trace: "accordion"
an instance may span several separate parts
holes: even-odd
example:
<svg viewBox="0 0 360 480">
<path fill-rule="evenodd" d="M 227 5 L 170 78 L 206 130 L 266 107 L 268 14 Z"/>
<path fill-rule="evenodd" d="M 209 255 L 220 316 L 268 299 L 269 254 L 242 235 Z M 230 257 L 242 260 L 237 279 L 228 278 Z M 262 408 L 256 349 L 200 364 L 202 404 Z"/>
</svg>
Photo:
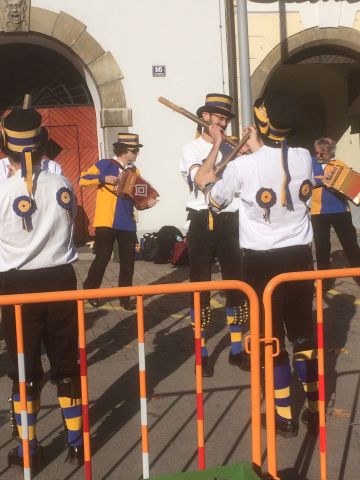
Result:
<svg viewBox="0 0 360 480">
<path fill-rule="evenodd" d="M 359 206 L 360 202 L 360 173 L 355 171 L 350 168 L 346 166 L 334 166 L 331 170 L 324 178 L 323 182 L 324 186 L 336 192 L 340 193 L 355 204 L 355 205 Z"/>
<path fill-rule="evenodd" d="M 125 169 L 118 178 L 116 183 L 115 183 L 113 192 L 116 196 L 123 197 L 127 197 L 133 200 L 133 201 L 137 210 L 142 210 L 150 208 L 155 204 L 149 204 L 149 200 L 155 200 L 159 197 L 159 193 L 145 180 L 141 176 L 136 173 L 135 169 Z"/>
</svg>

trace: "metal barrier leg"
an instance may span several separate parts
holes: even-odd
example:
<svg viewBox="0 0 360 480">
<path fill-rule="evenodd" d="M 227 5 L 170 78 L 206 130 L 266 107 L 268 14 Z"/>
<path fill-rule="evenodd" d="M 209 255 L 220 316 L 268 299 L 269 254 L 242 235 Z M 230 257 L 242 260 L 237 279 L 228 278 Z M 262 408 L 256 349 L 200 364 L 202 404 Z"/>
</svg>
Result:
<svg viewBox="0 0 360 480">
<path fill-rule="evenodd" d="M 80 359 L 80 365 L 81 387 L 82 406 L 83 428 L 84 450 L 84 460 L 85 476 L 86 480 L 91 480 L 92 478 L 91 460 L 90 439 L 89 419 L 88 396 L 87 368 L 86 351 L 85 323 L 84 310 L 84 300 L 77 300 L 78 318 L 79 345 Z"/>
<path fill-rule="evenodd" d="M 23 455 L 24 467 L 24 480 L 31 480 L 30 455 L 28 425 L 27 407 L 26 384 L 24 348 L 22 317 L 21 305 L 15 305 L 16 335 L 18 358 L 18 371 L 19 379 L 20 399 L 22 434 Z"/>
<path fill-rule="evenodd" d="M 140 395 L 141 426 L 142 442 L 142 451 L 143 473 L 143 479 L 149 479 L 149 453 L 148 430 L 147 407 L 146 378 L 145 349 L 144 320 L 144 314 L 143 297 L 138 295 L 137 300 L 137 314 L 138 336 L 138 345 L 139 367 Z"/>
<path fill-rule="evenodd" d="M 325 400 L 324 358 L 324 342 L 323 319 L 323 299 L 322 280 L 316 280 L 317 308 L 317 326 L 318 348 L 318 370 L 319 392 L 319 408 L 320 436 L 320 468 L 321 480 L 327 480 L 326 450 L 326 423 Z"/>
<path fill-rule="evenodd" d="M 204 420 L 203 397 L 202 370 L 201 347 L 201 335 L 200 292 L 194 292 L 194 303 L 195 325 L 195 355 L 196 387 L 197 409 L 197 423 L 198 445 L 198 464 L 199 470 L 205 470 L 205 457 L 204 434 Z"/>
</svg>

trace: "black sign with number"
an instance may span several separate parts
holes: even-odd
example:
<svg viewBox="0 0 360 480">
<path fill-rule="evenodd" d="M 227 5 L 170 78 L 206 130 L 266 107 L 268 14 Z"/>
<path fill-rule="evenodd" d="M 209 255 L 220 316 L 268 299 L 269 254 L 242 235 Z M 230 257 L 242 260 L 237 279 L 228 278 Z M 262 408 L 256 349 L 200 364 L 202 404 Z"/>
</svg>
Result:
<svg viewBox="0 0 360 480">
<path fill-rule="evenodd" d="M 164 65 L 153 65 L 152 68 L 152 76 L 155 77 L 166 77 L 166 66 Z"/>
</svg>

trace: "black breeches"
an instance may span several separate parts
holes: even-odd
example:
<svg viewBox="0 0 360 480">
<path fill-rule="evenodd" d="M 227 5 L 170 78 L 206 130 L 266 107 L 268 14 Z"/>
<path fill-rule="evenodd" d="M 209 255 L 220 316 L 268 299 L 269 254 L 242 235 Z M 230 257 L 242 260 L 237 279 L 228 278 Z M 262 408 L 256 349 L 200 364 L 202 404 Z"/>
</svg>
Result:
<svg viewBox="0 0 360 480">
<path fill-rule="evenodd" d="M 198 212 L 192 210 L 190 213 L 190 226 L 188 234 L 188 239 L 190 263 L 190 281 L 194 282 L 211 280 L 211 266 L 214 258 L 217 257 L 220 265 L 223 280 L 242 280 L 242 256 L 239 245 L 239 225 L 238 212 L 229 213 L 213 214 L 213 230 L 209 230 L 209 213 L 206 209 Z M 226 306 L 231 307 L 241 305 L 244 297 L 239 291 L 226 291 Z M 201 294 L 201 307 L 209 306 L 210 301 L 210 293 L 206 292 Z"/>
<path fill-rule="evenodd" d="M 43 375 L 43 370 L 41 362 L 41 348 L 43 343 L 50 362 L 50 370 L 51 378 L 55 381 L 60 378 L 78 375 L 78 332 L 76 306 L 76 302 L 53 302 L 38 304 L 24 304 L 22 308 L 23 320 L 24 347 L 26 371 L 26 381 L 41 382 Z M 33 270 L 12 270 L 4 274 L 3 283 L 3 294 L 47 292 L 71 290 L 76 290 L 77 286 L 76 276 L 72 265 L 63 265 L 55 267 Z M 16 333 L 14 307 L 10 306 L 2 306 L 4 335 L 12 363 L 9 375 L 14 381 L 18 381 Z"/>
<path fill-rule="evenodd" d="M 313 290 L 313 281 L 297 281 L 295 282 L 286 282 L 279 285 L 275 290 L 272 297 L 272 316 L 273 336 L 278 337 L 280 341 L 282 353 L 277 361 L 281 361 L 281 357 L 288 357 L 285 348 L 285 334 L 292 343 L 295 351 L 309 349 L 315 346 L 315 338 L 314 324 L 312 316 Z M 313 261 L 310 246 L 296 246 L 260 252 L 245 249 L 244 262 L 245 281 L 253 287 L 258 295 L 260 304 L 260 323 L 262 335 L 264 332 L 264 313 L 262 305 L 262 300 L 264 288 L 271 278 L 281 273 L 313 270 Z"/>
<path fill-rule="evenodd" d="M 100 287 L 103 279 L 106 268 L 111 258 L 112 253 L 115 240 L 117 241 L 118 246 L 120 270 L 119 271 L 118 286 L 131 286 L 134 272 L 135 248 L 137 240 L 136 231 L 118 230 L 106 227 L 97 227 L 95 234 L 95 258 L 92 263 L 89 270 L 88 275 L 84 283 L 84 289 L 95 289 Z"/>
</svg>

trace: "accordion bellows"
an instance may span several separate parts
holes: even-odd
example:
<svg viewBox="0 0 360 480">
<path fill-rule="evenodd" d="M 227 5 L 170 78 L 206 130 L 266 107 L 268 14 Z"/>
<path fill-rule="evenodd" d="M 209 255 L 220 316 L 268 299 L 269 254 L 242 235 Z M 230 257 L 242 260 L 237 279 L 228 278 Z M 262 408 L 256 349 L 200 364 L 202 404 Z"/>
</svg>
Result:
<svg viewBox="0 0 360 480">
<path fill-rule="evenodd" d="M 137 209 L 142 210 L 149 208 L 149 200 L 158 198 L 159 194 L 149 183 L 136 173 L 136 170 L 132 169 L 126 169 L 120 175 L 117 182 L 114 186 L 114 191 L 115 195 L 129 197 L 133 200 Z"/>
<path fill-rule="evenodd" d="M 360 173 L 346 166 L 334 166 L 332 170 L 327 174 L 323 181 L 324 186 L 330 189 L 340 193 L 355 204 L 355 205 L 359 206 L 360 202 Z"/>
</svg>

